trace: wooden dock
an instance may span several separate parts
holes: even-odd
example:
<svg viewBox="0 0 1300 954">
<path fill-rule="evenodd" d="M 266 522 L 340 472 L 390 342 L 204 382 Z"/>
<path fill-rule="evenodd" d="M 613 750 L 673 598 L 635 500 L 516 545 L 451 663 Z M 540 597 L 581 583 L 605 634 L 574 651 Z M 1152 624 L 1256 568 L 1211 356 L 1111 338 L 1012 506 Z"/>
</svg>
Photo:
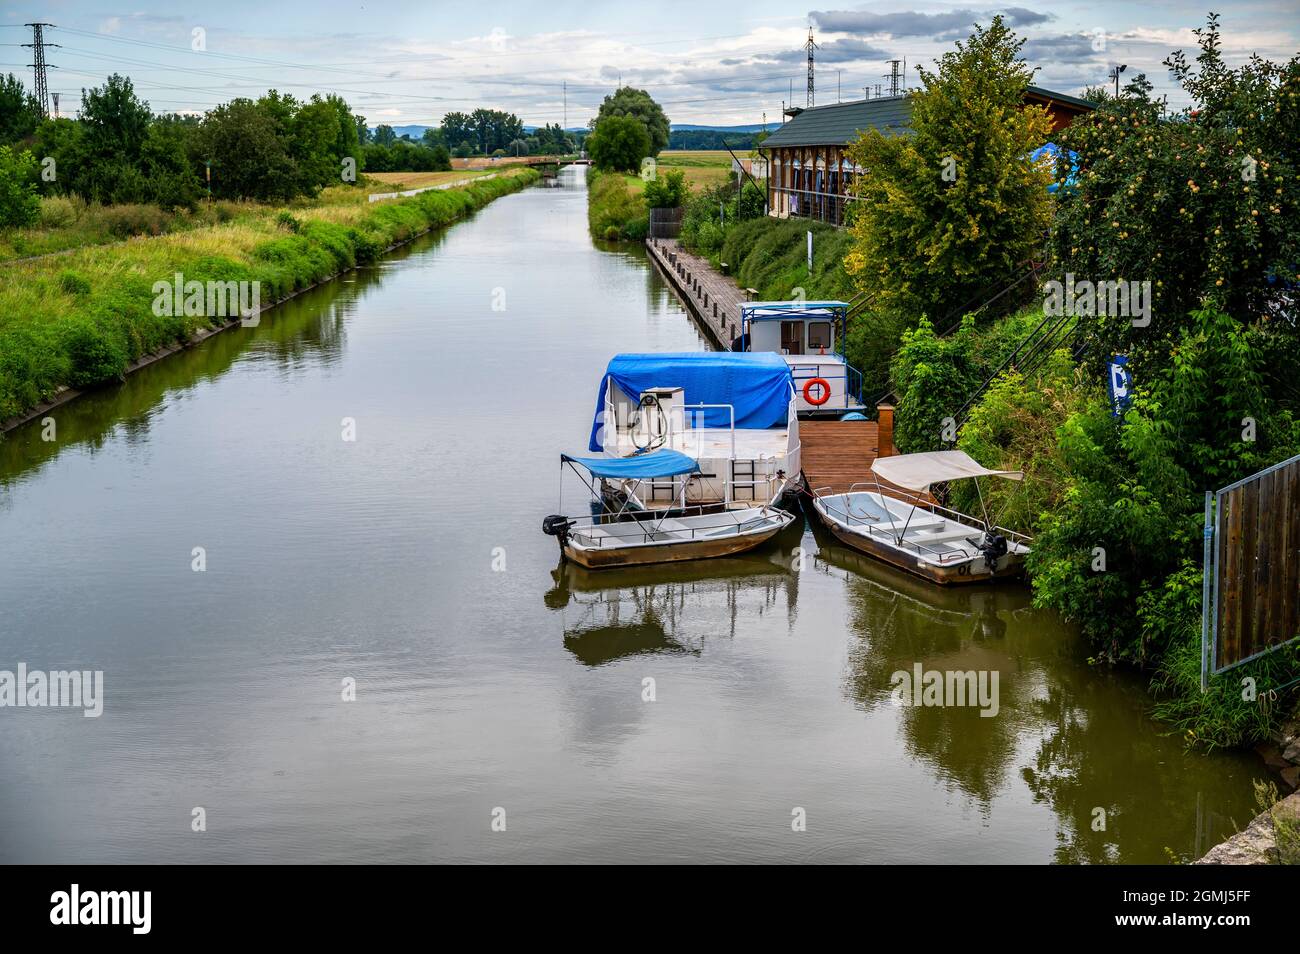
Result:
<svg viewBox="0 0 1300 954">
<path fill-rule="evenodd" d="M 875 421 L 800 420 L 799 424 L 802 470 L 809 490 L 814 492 L 828 487 L 830 493 L 847 493 L 855 482 L 871 485 L 858 490 L 874 489 L 877 481 L 884 494 L 911 502 L 917 498 L 915 492 L 898 487 L 876 477 L 870 468 L 875 459 L 881 455 L 881 424 Z M 893 407 L 881 405 L 879 418 L 886 428 L 886 457 L 898 453 L 892 443 Z M 929 494 L 922 494 L 919 499 L 923 502 L 933 501 Z"/>
<path fill-rule="evenodd" d="M 713 343 L 728 351 L 733 340 L 741 335 L 740 305 L 747 300 L 747 293 L 728 277 L 718 274 L 707 260 L 685 250 L 676 239 L 650 238 L 645 241 L 650 257 L 678 296 L 708 333 Z"/>
</svg>

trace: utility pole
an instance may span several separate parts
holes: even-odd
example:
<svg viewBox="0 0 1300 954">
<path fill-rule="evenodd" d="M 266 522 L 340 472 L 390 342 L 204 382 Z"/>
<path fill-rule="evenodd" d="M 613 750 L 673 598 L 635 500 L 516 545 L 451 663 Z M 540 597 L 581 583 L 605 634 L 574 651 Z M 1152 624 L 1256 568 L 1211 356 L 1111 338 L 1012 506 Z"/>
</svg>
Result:
<svg viewBox="0 0 1300 954">
<path fill-rule="evenodd" d="M 567 80 L 562 82 L 563 96 L 563 129 L 567 129 Z"/>
<path fill-rule="evenodd" d="M 841 101 L 841 85 L 842 71 L 841 69 L 837 69 L 837 103 Z"/>
<path fill-rule="evenodd" d="M 34 62 L 30 66 L 34 69 L 35 83 L 35 95 L 42 118 L 49 118 L 49 111 L 47 77 L 47 66 L 45 58 L 45 47 L 58 45 L 45 42 L 43 38 L 43 28 L 55 26 L 49 23 L 41 22 L 24 24 L 31 27 L 33 32 L 33 43 L 22 45 L 33 49 Z"/>
<path fill-rule="evenodd" d="M 51 95 L 53 106 L 54 118 L 59 119 L 59 102 L 60 94 L 57 92 L 52 92 Z"/>
<path fill-rule="evenodd" d="M 807 51 L 807 108 L 812 108 L 815 103 L 815 89 L 814 50 L 818 47 L 814 40 L 812 28 L 810 27 L 806 45 Z"/>
</svg>

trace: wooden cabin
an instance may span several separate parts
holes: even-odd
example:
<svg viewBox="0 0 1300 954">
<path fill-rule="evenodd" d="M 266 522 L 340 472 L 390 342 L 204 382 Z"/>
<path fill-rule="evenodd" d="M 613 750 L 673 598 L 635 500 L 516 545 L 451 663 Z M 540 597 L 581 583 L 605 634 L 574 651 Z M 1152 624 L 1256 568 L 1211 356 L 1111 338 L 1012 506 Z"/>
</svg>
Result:
<svg viewBox="0 0 1300 954">
<path fill-rule="evenodd" d="M 909 94 L 866 99 L 787 111 L 788 121 L 764 141 L 758 149 L 767 160 L 767 194 L 769 214 L 780 219 L 798 215 L 842 226 L 854 176 L 861 171 L 847 158 L 846 151 L 866 128 L 876 128 L 886 134 L 908 135 L 912 103 Z M 1024 95 L 1024 104 L 1045 107 L 1051 116 L 1053 132 L 1069 126 L 1075 117 L 1096 108 L 1090 101 L 1029 85 Z"/>
</svg>

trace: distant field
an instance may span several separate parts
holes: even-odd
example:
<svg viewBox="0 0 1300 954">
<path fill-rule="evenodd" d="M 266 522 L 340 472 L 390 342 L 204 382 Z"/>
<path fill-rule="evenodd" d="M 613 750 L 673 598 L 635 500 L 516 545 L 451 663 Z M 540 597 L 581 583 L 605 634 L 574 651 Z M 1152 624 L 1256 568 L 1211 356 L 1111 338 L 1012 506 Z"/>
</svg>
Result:
<svg viewBox="0 0 1300 954">
<path fill-rule="evenodd" d="M 398 191 L 421 188 L 448 182 L 473 178 L 486 174 L 492 170 L 454 169 L 450 171 L 426 172 L 367 172 L 366 176 L 384 185 L 381 189 L 372 188 L 368 192 L 389 191 Z"/>
<path fill-rule="evenodd" d="M 660 171 L 681 171 L 685 174 L 687 182 L 694 188 L 706 188 L 726 181 L 730 173 L 732 158 L 726 150 L 685 150 L 669 151 L 661 151 L 657 159 L 657 164 Z"/>
</svg>

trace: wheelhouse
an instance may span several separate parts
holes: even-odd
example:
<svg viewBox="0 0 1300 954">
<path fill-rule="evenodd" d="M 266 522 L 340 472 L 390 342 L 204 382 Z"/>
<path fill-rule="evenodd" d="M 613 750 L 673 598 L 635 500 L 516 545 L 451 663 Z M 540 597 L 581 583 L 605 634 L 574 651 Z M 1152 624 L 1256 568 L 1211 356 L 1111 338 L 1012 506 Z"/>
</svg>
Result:
<svg viewBox="0 0 1300 954">
<path fill-rule="evenodd" d="M 790 368 L 796 392 L 797 411 L 807 416 L 863 410 L 861 372 L 847 363 L 843 351 L 847 327 L 848 303 L 840 301 L 792 301 L 788 302 L 751 302 L 740 305 L 741 334 L 733 346 L 734 350 L 753 353 L 768 352 L 779 354 Z"/>
</svg>

